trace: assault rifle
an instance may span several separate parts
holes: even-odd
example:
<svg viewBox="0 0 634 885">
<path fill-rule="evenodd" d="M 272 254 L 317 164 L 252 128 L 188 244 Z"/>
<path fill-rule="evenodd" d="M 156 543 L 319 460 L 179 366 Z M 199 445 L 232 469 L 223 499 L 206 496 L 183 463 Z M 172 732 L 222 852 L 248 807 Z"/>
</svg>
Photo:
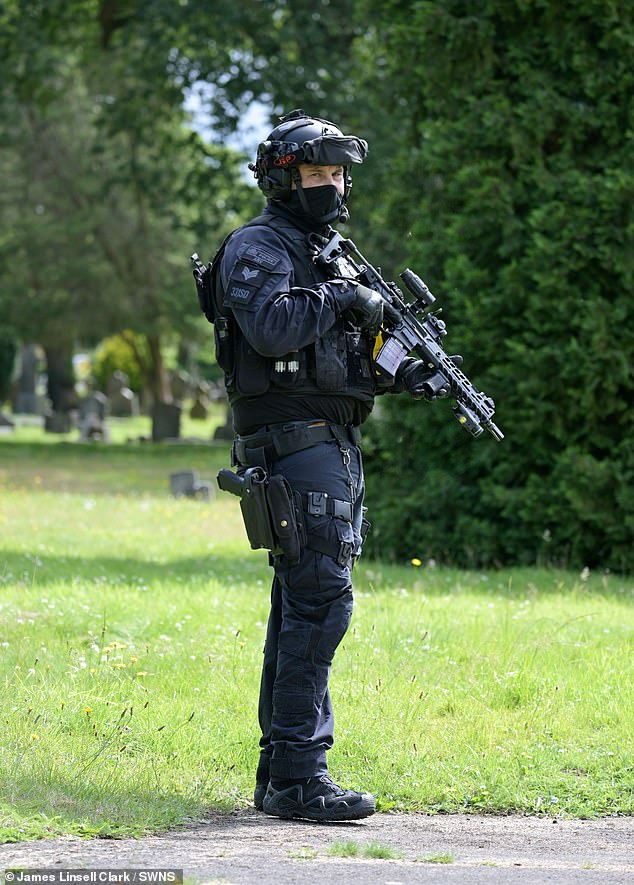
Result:
<svg viewBox="0 0 634 885">
<path fill-rule="evenodd" d="M 423 281 L 409 268 L 399 274 L 405 286 L 414 297 L 415 301 L 405 302 L 401 291 L 394 282 L 386 282 L 378 271 L 361 255 L 354 243 L 334 230 L 328 239 L 312 235 L 313 257 L 315 264 L 328 272 L 331 278 L 354 280 L 379 293 L 384 299 L 383 341 L 374 359 L 378 371 L 393 377 L 405 358 L 412 352 L 427 363 L 432 373 L 425 383 L 426 391 L 430 398 L 450 395 L 457 401 L 453 411 L 459 423 L 476 438 L 486 428 L 499 442 L 505 437 L 493 421 L 495 406 L 493 399 L 476 389 L 441 346 L 441 340 L 446 334 L 445 323 L 439 317 L 440 310 L 431 313 L 429 309 L 436 299 Z"/>
</svg>

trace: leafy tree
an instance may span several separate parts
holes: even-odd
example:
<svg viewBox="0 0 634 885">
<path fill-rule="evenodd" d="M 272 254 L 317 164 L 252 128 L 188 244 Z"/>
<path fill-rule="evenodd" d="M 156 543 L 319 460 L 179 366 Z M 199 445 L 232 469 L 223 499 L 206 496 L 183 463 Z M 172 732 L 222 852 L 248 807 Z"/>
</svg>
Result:
<svg viewBox="0 0 634 885">
<path fill-rule="evenodd" d="M 108 382 L 115 371 L 123 371 L 128 378 L 128 385 L 130 389 L 139 394 L 142 390 L 143 384 L 143 377 L 139 367 L 147 360 L 146 342 L 143 336 L 137 335 L 125 329 L 123 333 L 112 336 L 101 341 L 95 353 L 93 365 L 93 373 L 98 389 L 103 391 L 107 390 Z"/>
<path fill-rule="evenodd" d="M 401 120 L 399 148 L 390 163 L 395 185 L 389 212 L 408 241 L 408 258 L 442 299 L 450 336 L 448 348 L 465 354 L 465 368 L 476 384 L 496 398 L 505 441 L 471 440 L 452 423 L 448 405 L 385 402 L 369 459 L 370 485 L 381 489 L 374 548 L 398 557 L 427 556 L 471 564 L 551 561 L 579 566 L 634 567 L 632 536 L 634 517 L 631 399 L 633 390 L 631 97 L 634 79 L 630 62 L 633 35 L 631 8 L 620 2 L 545 3 L 436 1 L 366 5 L 379 20 L 389 69 L 384 81 L 393 89 L 395 117 Z"/>
<path fill-rule="evenodd" d="M 162 341 L 177 334 L 195 335 L 199 323 L 186 259 L 203 230 L 211 246 L 240 219 L 252 200 L 252 191 L 241 177 L 236 155 L 226 148 L 207 145 L 190 131 L 182 106 L 182 92 L 163 59 L 150 51 L 136 32 L 123 44 L 112 35 L 129 20 L 132 4 L 101 3 L 79 3 L 70 21 L 63 4 L 28 4 L 14 0 L 5 13 L 2 46 L 7 48 L 6 87 L 2 99 L 11 123 L 7 136 L 8 151 L 3 161 L 11 183 L 0 202 L 8 234 L 0 243 L 0 265 L 3 282 L 0 306 L 24 338 L 36 337 L 59 363 L 78 339 L 89 345 L 124 326 L 145 334 L 150 359 L 144 362 L 146 384 L 157 400 L 169 400 L 170 393 L 162 356 Z M 36 43 L 47 64 L 27 65 Z"/>
</svg>

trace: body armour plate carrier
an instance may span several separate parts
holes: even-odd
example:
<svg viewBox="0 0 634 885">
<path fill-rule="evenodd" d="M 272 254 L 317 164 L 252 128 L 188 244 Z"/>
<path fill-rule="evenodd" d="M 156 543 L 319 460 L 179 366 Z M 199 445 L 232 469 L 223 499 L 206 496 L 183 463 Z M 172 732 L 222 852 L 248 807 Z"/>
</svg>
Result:
<svg viewBox="0 0 634 885">
<path fill-rule="evenodd" d="M 200 303 L 207 318 L 213 323 L 217 362 L 224 371 L 227 392 L 232 405 L 243 397 L 261 396 L 267 393 L 284 393 L 288 395 L 344 394 L 371 404 L 376 392 L 375 376 L 372 367 L 372 338 L 340 317 L 330 329 L 312 345 L 277 358 L 263 357 L 245 339 L 229 308 L 224 303 L 224 294 L 220 278 L 220 263 L 231 235 L 226 238 L 209 267 L 209 304 L 207 309 Z M 308 248 L 307 236 L 281 217 L 273 215 L 262 215 L 240 228 L 263 226 L 271 227 L 283 241 L 293 265 L 295 287 L 310 288 L 326 280 L 312 262 Z"/>
</svg>

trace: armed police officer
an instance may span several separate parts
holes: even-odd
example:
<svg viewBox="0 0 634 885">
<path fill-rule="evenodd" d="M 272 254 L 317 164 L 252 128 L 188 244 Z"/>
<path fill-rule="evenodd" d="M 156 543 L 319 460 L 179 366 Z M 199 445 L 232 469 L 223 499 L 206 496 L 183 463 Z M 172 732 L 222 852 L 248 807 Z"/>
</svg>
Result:
<svg viewBox="0 0 634 885">
<path fill-rule="evenodd" d="M 325 752 L 333 745 L 333 713 L 328 686 L 331 660 L 350 623 L 353 605 L 351 566 L 361 552 L 365 528 L 364 485 L 359 428 L 372 410 L 375 395 L 385 389 L 404 390 L 421 397 L 428 369 L 419 362 L 408 358 L 395 379 L 379 380 L 372 364 L 373 342 L 382 322 L 383 300 L 377 293 L 351 280 L 331 279 L 313 262 L 314 246 L 332 231 L 330 225 L 347 219 L 352 165 L 364 162 L 368 143 L 355 136 L 345 136 L 335 124 L 297 110 L 287 114 L 259 147 L 255 164 L 250 166 L 267 201 L 264 212 L 228 237 L 211 265 L 211 295 L 203 309 L 214 323 L 217 359 L 223 369 L 236 434 L 232 455 L 239 472 L 260 467 L 268 477 L 283 477 L 301 510 L 302 544 L 296 556 L 275 553 L 270 557 L 274 572 L 259 699 L 260 755 L 256 776 L 254 805 L 272 816 L 332 820 L 362 819 L 376 811 L 373 795 L 339 787 L 329 776 Z"/>
</svg>

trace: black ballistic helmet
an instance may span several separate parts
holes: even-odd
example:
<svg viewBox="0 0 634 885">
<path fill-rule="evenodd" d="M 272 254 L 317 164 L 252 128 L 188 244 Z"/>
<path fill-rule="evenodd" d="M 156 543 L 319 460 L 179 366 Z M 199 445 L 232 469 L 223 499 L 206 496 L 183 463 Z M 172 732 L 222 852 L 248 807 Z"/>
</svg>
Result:
<svg viewBox="0 0 634 885">
<path fill-rule="evenodd" d="M 348 215 L 345 206 L 352 183 L 349 165 L 362 163 L 368 151 L 367 141 L 354 136 L 345 136 L 335 124 L 323 119 L 309 116 L 301 109 L 296 109 L 280 118 L 280 123 L 258 147 L 256 164 L 249 164 L 260 189 L 268 199 L 283 202 L 288 201 L 291 197 L 293 182 L 301 192 L 301 178 L 298 168 L 299 164 L 328 165 L 343 165 L 345 185 L 341 215 Z"/>
</svg>

